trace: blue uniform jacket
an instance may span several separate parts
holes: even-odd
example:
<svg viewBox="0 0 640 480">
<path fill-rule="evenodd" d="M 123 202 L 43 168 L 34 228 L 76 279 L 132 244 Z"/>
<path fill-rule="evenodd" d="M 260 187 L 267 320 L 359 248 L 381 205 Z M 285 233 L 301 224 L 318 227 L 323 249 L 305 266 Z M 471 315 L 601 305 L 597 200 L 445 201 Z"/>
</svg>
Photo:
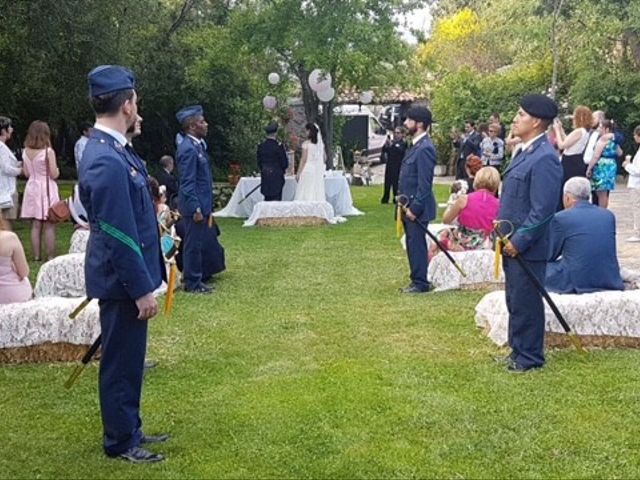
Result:
<svg viewBox="0 0 640 480">
<path fill-rule="evenodd" d="M 546 261 L 548 253 L 548 226 L 556 209 L 562 183 L 563 171 L 556 152 L 543 135 L 523 151 L 516 155 L 504 173 L 498 219 L 511 221 L 516 230 L 510 240 L 524 259 L 536 261 Z M 502 229 L 505 234 L 507 229 L 503 226 Z"/>
<path fill-rule="evenodd" d="M 261 172 L 261 193 L 266 196 L 277 195 L 281 193 L 285 180 L 285 172 L 288 166 L 288 159 L 283 145 L 274 139 L 268 138 L 260 144 L 257 149 L 257 165 Z"/>
<path fill-rule="evenodd" d="M 429 221 L 435 219 L 436 215 L 436 205 L 434 196 L 432 190 L 432 185 L 436 160 L 436 151 L 427 134 L 408 150 L 402 162 L 399 180 L 399 193 L 408 197 L 410 210 L 422 221 Z"/>
<path fill-rule="evenodd" d="M 549 290 L 560 293 L 585 293 L 604 290 L 623 290 L 624 286 L 621 276 L 616 251 L 616 231 L 614 214 L 608 210 L 590 204 L 586 201 L 581 201 L 569 209 L 557 213 L 550 224 L 550 239 L 549 262 L 547 266 L 545 284 Z"/>
<path fill-rule="evenodd" d="M 79 172 L 79 189 L 81 201 L 87 212 L 91 230 L 85 258 L 85 283 L 88 297 L 102 299 L 137 299 L 155 290 L 166 276 L 159 243 L 159 232 L 153 203 L 148 186 L 147 173 L 144 165 L 112 136 L 95 128 L 85 148 Z"/>
<path fill-rule="evenodd" d="M 206 218 L 212 211 L 212 179 L 208 156 L 202 143 L 185 134 L 183 141 L 179 144 L 176 155 L 177 159 L 177 166 L 180 183 L 180 189 L 178 195 L 178 209 L 182 216 L 192 217 L 198 207 Z"/>
</svg>

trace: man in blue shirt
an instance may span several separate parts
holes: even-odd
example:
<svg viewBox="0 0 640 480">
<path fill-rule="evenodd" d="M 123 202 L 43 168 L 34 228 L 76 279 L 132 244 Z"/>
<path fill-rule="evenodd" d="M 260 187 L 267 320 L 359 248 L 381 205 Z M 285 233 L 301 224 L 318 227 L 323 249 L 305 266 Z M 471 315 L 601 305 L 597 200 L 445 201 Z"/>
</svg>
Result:
<svg viewBox="0 0 640 480">
<path fill-rule="evenodd" d="M 179 176 L 180 189 L 178 195 L 178 207 L 185 224 L 185 236 L 181 247 L 184 267 L 183 272 L 183 278 L 185 285 L 185 291 L 200 294 L 210 294 L 213 289 L 203 283 L 203 250 L 206 237 L 206 229 L 210 228 L 209 219 L 212 213 L 213 186 L 209 158 L 206 152 L 206 144 L 204 140 L 208 131 L 208 125 L 205 119 L 203 109 L 199 104 L 182 108 L 176 115 L 177 122 L 182 126 L 183 140 L 178 146 L 176 157 Z"/>
<path fill-rule="evenodd" d="M 87 212 L 91 232 L 85 258 L 85 274 L 87 297 L 99 299 L 102 345 L 99 379 L 104 451 L 109 457 L 119 457 L 134 463 L 148 463 L 162 461 L 164 456 L 146 451 L 142 445 L 167 441 L 168 435 L 144 436 L 139 412 L 147 334 L 147 321 L 156 315 L 158 308 L 153 293 L 166 275 L 160 249 L 159 234 L 153 202 L 148 187 L 148 174 L 144 165 L 128 146 L 125 134 L 138 118 L 134 76 L 128 69 L 118 66 L 102 65 L 88 74 L 91 102 L 96 114 L 96 122 L 80 163 L 79 180 L 80 199 Z"/>
<path fill-rule="evenodd" d="M 407 197 L 408 203 L 403 225 L 406 235 L 407 252 L 410 268 L 410 285 L 400 290 L 404 293 L 422 293 L 430 291 L 427 279 L 428 260 L 425 233 L 416 220 L 425 225 L 436 216 L 435 198 L 432 191 L 432 187 L 436 158 L 436 151 L 428 135 L 428 131 L 432 122 L 431 112 L 425 107 L 415 106 L 409 109 L 404 125 L 412 137 L 412 146 L 407 152 L 402 162 L 399 180 L 399 194 Z"/>
<path fill-rule="evenodd" d="M 551 222 L 550 229 L 550 238 L 549 261 L 547 265 L 545 284 L 548 290 L 559 293 L 586 293 L 605 290 L 624 290 L 624 285 L 620 273 L 616 250 L 616 227 L 614 214 L 608 210 L 589 203 L 591 188 L 589 180 L 583 177 L 573 177 L 566 182 L 563 189 L 563 203 L 565 210 L 557 213 Z"/>
<path fill-rule="evenodd" d="M 508 372 L 521 373 L 544 365 L 544 339 L 545 317 L 542 297 L 514 256 L 520 255 L 540 282 L 544 282 L 549 243 L 548 238 L 548 227 L 556 208 L 562 181 L 562 169 L 556 153 L 545 135 L 546 129 L 557 115 L 557 105 L 546 96 L 533 94 L 523 97 L 514 120 L 513 134 L 521 138 L 523 146 L 515 155 L 503 175 L 503 184 L 498 219 L 505 221 L 501 226 L 503 234 L 508 234 L 508 228 L 502 228 L 505 224 L 513 227 L 513 234 L 503 250 L 503 267 L 505 274 L 506 303 L 509 313 L 509 344 L 512 350 L 508 360 Z"/>
</svg>

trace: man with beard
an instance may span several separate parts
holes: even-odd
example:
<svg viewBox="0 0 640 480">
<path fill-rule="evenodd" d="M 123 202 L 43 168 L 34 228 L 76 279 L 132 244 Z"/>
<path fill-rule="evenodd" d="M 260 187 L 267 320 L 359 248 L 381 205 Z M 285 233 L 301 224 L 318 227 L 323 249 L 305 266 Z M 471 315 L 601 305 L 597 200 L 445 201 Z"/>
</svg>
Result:
<svg viewBox="0 0 640 480">
<path fill-rule="evenodd" d="M 407 207 L 403 220 L 403 224 L 406 235 L 407 252 L 410 268 L 410 285 L 400 290 L 404 293 L 423 293 L 429 291 L 429 285 L 427 281 L 427 269 L 428 265 L 427 248 L 425 233 L 415 220 L 419 220 L 424 226 L 436 217 L 436 205 L 432 190 L 432 185 L 436 160 L 436 151 L 428 135 L 428 131 L 432 122 L 431 112 L 425 107 L 415 106 L 409 109 L 404 125 L 407 131 L 412 137 L 412 145 L 403 159 L 399 179 L 399 194 L 406 197 Z"/>
<path fill-rule="evenodd" d="M 184 267 L 183 272 L 184 287 L 185 291 L 198 294 L 212 294 L 213 288 L 203 284 L 203 251 L 209 218 L 212 213 L 212 179 L 209 161 L 204 140 L 208 131 L 208 124 L 205 119 L 201 105 L 195 105 L 182 108 L 176 115 L 176 119 L 181 126 L 184 134 L 184 139 L 179 145 L 176 153 L 180 187 L 178 198 L 178 207 L 185 224 L 185 235 L 182 246 Z"/>
<path fill-rule="evenodd" d="M 554 101 L 543 95 L 533 94 L 524 96 L 514 119 L 513 134 L 521 138 L 522 146 L 504 173 L 500 207 L 498 218 L 506 222 L 500 226 L 505 235 L 513 227 L 513 234 L 503 250 L 503 267 L 505 274 L 505 284 L 506 302 L 509 313 L 509 342 L 512 352 L 506 359 L 508 372 L 521 373 L 544 366 L 544 341 L 545 319 L 542 296 L 514 257 L 520 255 L 540 282 L 544 283 L 549 245 L 549 224 L 555 212 L 561 187 L 563 172 L 556 153 L 544 134 L 559 110 Z"/>
<path fill-rule="evenodd" d="M 146 436 L 142 431 L 139 411 L 147 336 L 147 320 L 156 315 L 158 309 L 153 293 L 166 275 L 161 254 L 156 217 L 148 186 L 148 174 L 144 165 L 129 147 L 125 135 L 137 118 L 137 97 L 133 72 L 119 66 L 104 65 L 89 72 L 90 98 L 96 117 L 96 122 L 80 163 L 79 186 L 81 200 L 86 210 L 91 230 L 85 261 L 86 297 L 99 299 L 102 348 L 99 377 L 101 413 L 104 432 L 103 445 L 105 453 L 111 457 L 119 457 L 133 463 L 151 463 L 163 460 L 163 456 L 144 450 L 143 445 L 167 441 L 168 435 Z"/>
<path fill-rule="evenodd" d="M 276 137 L 278 129 L 278 124 L 274 122 L 264 128 L 267 138 L 258 146 L 257 153 L 257 165 L 261 172 L 261 191 L 265 201 L 281 201 L 283 187 L 285 183 L 285 172 L 288 166 L 288 159 L 283 145 L 277 141 Z"/>
</svg>

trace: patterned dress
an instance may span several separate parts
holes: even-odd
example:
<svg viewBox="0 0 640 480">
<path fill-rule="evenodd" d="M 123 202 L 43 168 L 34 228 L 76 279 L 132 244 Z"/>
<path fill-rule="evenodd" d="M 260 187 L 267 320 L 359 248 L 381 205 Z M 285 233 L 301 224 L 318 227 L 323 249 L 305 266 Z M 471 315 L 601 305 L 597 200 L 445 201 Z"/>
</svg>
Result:
<svg viewBox="0 0 640 480">
<path fill-rule="evenodd" d="M 617 172 L 617 143 L 613 140 L 609 140 L 604 149 L 599 160 L 593 169 L 591 179 L 591 186 L 593 191 L 610 191 L 615 189 L 615 185 Z"/>
</svg>

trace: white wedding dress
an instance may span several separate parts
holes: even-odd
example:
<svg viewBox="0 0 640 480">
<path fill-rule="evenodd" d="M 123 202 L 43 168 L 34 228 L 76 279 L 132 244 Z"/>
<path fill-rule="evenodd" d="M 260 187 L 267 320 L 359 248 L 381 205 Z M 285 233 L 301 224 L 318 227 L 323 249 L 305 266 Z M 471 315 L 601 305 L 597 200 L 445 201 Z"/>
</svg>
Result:
<svg viewBox="0 0 640 480">
<path fill-rule="evenodd" d="M 308 140 L 303 143 L 302 148 L 307 152 L 307 159 L 299 179 L 296 190 L 294 200 L 297 201 L 314 201 L 323 202 L 326 200 L 325 193 L 324 177 L 325 169 L 325 158 L 324 145 L 320 135 L 318 135 L 318 143 L 315 144 Z"/>
</svg>

